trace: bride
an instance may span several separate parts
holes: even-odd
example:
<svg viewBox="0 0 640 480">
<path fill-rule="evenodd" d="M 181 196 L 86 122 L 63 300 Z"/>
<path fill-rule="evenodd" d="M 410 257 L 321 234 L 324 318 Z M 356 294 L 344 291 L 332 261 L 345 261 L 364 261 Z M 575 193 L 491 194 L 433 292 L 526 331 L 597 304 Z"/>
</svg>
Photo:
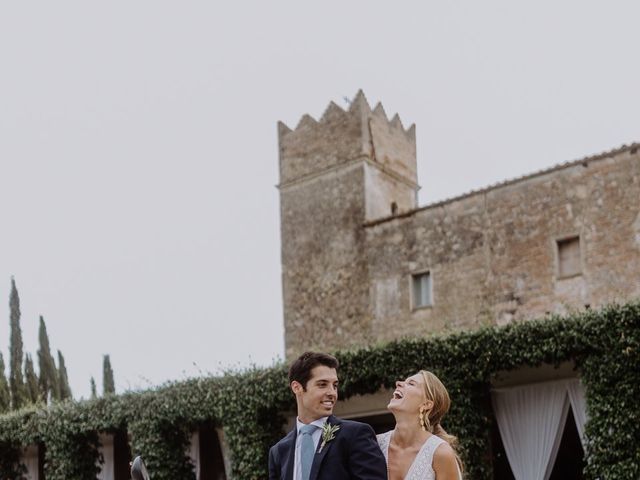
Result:
<svg viewBox="0 0 640 480">
<path fill-rule="evenodd" d="M 378 442 L 387 462 L 388 480 L 462 480 L 462 464 L 455 450 L 457 438 L 445 432 L 440 423 L 450 406 L 450 398 L 445 387 L 433 373 L 422 370 L 403 381 L 397 381 L 395 390 L 387 408 L 393 413 L 396 423 L 394 430 L 378 435 Z"/>
</svg>

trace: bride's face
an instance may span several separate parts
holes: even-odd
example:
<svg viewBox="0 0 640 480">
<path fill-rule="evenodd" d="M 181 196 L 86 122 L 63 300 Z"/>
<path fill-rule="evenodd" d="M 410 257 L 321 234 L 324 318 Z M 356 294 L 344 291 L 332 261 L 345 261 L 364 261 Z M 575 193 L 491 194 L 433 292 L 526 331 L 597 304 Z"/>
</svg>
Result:
<svg viewBox="0 0 640 480">
<path fill-rule="evenodd" d="M 424 377 L 419 373 L 409 377 L 403 381 L 397 381 L 395 390 L 387 408 L 392 411 L 418 413 L 421 406 L 428 404 L 425 393 Z"/>
</svg>

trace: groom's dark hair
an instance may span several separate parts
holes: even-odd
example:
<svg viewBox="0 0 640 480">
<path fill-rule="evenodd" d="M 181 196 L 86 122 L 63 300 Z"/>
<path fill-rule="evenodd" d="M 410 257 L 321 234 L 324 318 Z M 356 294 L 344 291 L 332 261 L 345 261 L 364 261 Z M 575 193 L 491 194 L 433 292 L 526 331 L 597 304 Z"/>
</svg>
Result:
<svg viewBox="0 0 640 480">
<path fill-rule="evenodd" d="M 302 385 L 303 389 L 306 389 L 307 384 L 311 377 L 311 370 L 320 364 L 329 368 L 338 369 L 339 363 L 337 359 L 329 354 L 316 352 L 305 352 L 292 363 L 290 367 L 288 376 L 290 385 L 292 381 L 296 381 Z"/>
</svg>

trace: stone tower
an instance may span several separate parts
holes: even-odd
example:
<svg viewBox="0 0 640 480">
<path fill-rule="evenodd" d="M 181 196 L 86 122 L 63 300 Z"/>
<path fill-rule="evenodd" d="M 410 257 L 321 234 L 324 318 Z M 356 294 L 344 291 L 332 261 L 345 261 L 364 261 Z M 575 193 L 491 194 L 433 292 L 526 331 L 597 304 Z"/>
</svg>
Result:
<svg viewBox="0 0 640 480">
<path fill-rule="evenodd" d="M 417 207 L 417 190 L 415 125 L 405 130 L 397 114 L 389 121 L 380 103 L 372 111 L 363 93 L 359 91 L 347 111 L 331 102 L 320 120 L 304 115 L 294 130 L 279 122 L 279 144 L 282 266 L 286 356 L 290 358 L 306 349 L 336 349 L 373 342 L 370 308 L 370 286 L 363 225 L 367 222 L 413 210 Z"/>
</svg>

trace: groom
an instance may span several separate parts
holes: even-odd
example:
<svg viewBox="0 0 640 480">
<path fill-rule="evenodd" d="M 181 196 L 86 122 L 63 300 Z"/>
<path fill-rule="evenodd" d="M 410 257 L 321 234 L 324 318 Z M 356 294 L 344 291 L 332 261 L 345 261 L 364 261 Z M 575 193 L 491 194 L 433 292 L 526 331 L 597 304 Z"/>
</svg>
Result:
<svg viewBox="0 0 640 480">
<path fill-rule="evenodd" d="M 339 419 L 331 414 L 338 397 L 337 359 L 330 355 L 322 353 L 306 352 L 293 362 L 289 371 L 289 382 L 297 403 L 297 415 L 296 427 L 286 436 L 270 449 L 269 458 L 269 480 L 340 480 L 344 479 L 371 480 L 387 480 L 386 462 L 376 440 L 374 432 L 369 425 L 357 422 Z"/>
</svg>

